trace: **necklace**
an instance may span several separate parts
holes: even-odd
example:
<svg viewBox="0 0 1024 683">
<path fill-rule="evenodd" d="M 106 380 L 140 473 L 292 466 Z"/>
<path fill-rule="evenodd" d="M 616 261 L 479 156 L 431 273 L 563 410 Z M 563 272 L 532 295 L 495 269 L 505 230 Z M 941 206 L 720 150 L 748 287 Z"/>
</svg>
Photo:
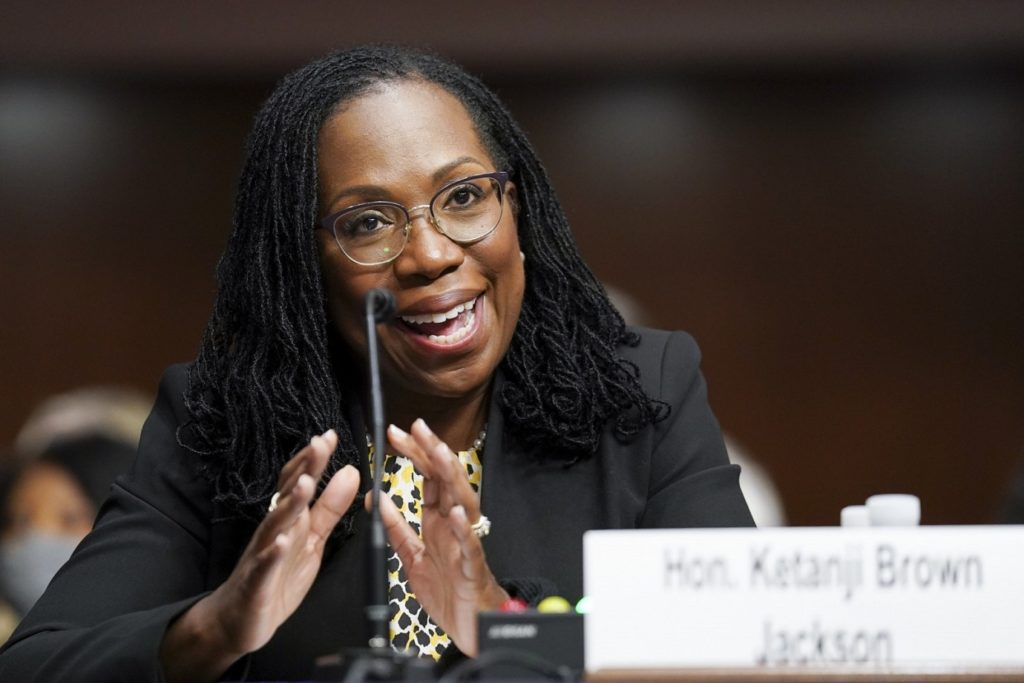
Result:
<svg viewBox="0 0 1024 683">
<path fill-rule="evenodd" d="M 469 450 L 475 453 L 479 453 L 483 449 L 486 439 L 487 435 L 486 428 L 483 428 L 479 434 L 473 442 Z"/>
</svg>

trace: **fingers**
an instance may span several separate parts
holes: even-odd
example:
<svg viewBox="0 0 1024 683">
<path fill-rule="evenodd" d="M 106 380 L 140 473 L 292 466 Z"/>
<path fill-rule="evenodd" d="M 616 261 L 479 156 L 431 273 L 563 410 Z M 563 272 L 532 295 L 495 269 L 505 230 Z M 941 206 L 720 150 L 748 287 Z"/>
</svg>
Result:
<svg viewBox="0 0 1024 683">
<path fill-rule="evenodd" d="M 303 473 L 307 473 L 316 480 L 320 479 L 330 457 L 337 446 L 337 435 L 332 428 L 321 435 L 312 436 L 308 445 L 299 451 L 282 469 L 278 479 L 277 491 L 283 495 L 293 488 L 298 479 Z"/>
<path fill-rule="evenodd" d="M 434 434 L 421 418 L 413 423 L 411 432 L 407 433 L 392 424 L 389 428 L 388 435 L 393 447 L 411 460 L 417 471 L 424 476 L 424 507 L 437 507 L 443 516 L 447 516 L 454 505 L 462 505 L 475 517 L 479 517 L 479 498 L 473 490 L 464 467 L 446 443 Z"/>
<path fill-rule="evenodd" d="M 496 610 L 510 595 L 499 585 L 488 565 L 480 538 L 472 532 L 466 511 L 460 507 L 454 507 L 448 518 L 448 526 L 453 536 L 458 540 L 461 554 L 459 568 L 464 579 L 474 587 L 477 609 L 486 610 Z"/>
<path fill-rule="evenodd" d="M 309 474 L 301 473 L 291 490 L 283 490 L 276 509 L 268 513 L 255 532 L 253 540 L 257 548 L 261 549 L 272 542 L 277 535 L 287 532 L 307 509 L 315 493 L 315 481 Z"/>
<path fill-rule="evenodd" d="M 454 506 L 447 519 L 449 529 L 454 537 L 458 540 L 460 549 L 460 569 L 464 578 L 473 582 L 478 581 L 485 571 L 487 567 L 482 545 L 479 538 L 472 532 L 465 509 L 460 506 Z"/>
<path fill-rule="evenodd" d="M 352 465 L 347 465 L 333 475 L 310 512 L 310 531 L 315 536 L 317 544 L 322 544 L 334 527 L 352 504 L 358 491 L 360 478 L 357 470 Z"/>
<path fill-rule="evenodd" d="M 419 473 L 428 478 L 435 476 L 433 465 L 419 439 L 392 424 L 388 428 L 388 439 L 394 449 L 411 460 Z"/>
<path fill-rule="evenodd" d="M 422 419 L 417 419 L 412 426 L 411 433 L 413 437 L 423 450 L 429 463 L 428 467 L 432 472 L 432 478 L 439 478 L 446 484 L 451 485 L 457 481 L 457 476 L 462 472 L 462 465 L 458 461 L 450 447 L 434 434 Z M 461 478 L 465 478 L 464 474 Z"/>
<path fill-rule="evenodd" d="M 380 508 L 382 518 L 389 543 L 406 567 L 411 567 L 423 552 L 425 547 L 423 542 L 388 495 L 382 495 Z"/>
<path fill-rule="evenodd" d="M 337 446 L 337 436 L 332 428 L 323 434 L 312 437 L 309 444 L 298 452 L 283 468 L 279 477 L 277 491 L 279 495 L 276 508 L 268 513 L 254 535 L 254 541 L 261 555 L 264 550 L 268 550 L 278 535 L 287 532 L 306 511 L 316 492 L 316 483 L 321 476 L 331 454 Z"/>
<path fill-rule="evenodd" d="M 441 489 L 436 485 L 439 475 L 437 465 L 434 458 L 430 457 L 427 451 L 432 447 L 442 451 L 448 459 L 453 460 L 450 449 L 434 435 L 424 423 L 422 429 L 416 429 L 417 425 L 421 424 L 423 420 L 417 420 L 414 424 L 413 433 L 408 433 L 391 424 L 388 429 L 389 440 L 396 451 L 406 456 L 413 464 L 417 472 L 424 477 L 423 492 L 424 496 L 423 503 L 424 507 L 432 507 L 437 506 L 441 503 L 439 496 Z M 443 514 L 447 514 L 448 503 L 445 507 Z"/>
<path fill-rule="evenodd" d="M 269 544 L 257 553 L 255 560 L 244 577 L 244 584 L 247 591 L 258 592 L 260 586 L 266 585 L 271 574 L 282 565 L 287 552 L 292 543 L 292 539 L 285 533 L 278 533 Z"/>
<path fill-rule="evenodd" d="M 306 459 L 309 454 L 308 444 L 286 463 L 279 474 L 276 491 L 281 491 L 286 490 L 293 486 L 299 474 L 305 471 L 305 464 Z"/>
</svg>

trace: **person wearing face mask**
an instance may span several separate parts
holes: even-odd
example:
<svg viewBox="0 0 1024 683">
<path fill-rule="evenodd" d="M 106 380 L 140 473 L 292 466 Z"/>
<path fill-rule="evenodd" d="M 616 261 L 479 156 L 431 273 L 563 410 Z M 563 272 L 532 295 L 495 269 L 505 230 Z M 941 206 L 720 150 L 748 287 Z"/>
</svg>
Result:
<svg viewBox="0 0 1024 683">
<path fill-rule="evenodd" d="M 17 615 L 23 616 L 31 609 L 53 577 L 92 527 L 93 521 L 115 477 L 128 469 L 134 456 L 134 447 L 120 440 L 101 434 L 80 434 L 50 443 L 44 453 L 38 457 L 16 459 L 11 462 L 0 486 L 0 589 Z"/>
<path fill-rule="evenodd" d="M 258 115 L 248 143 L 231 236 L 218 269 L 218 298 L 195 362 L 166 371 L 131 474 L 119 480 L 92 531 L 0 654 L 0 676 L 14 680 L 197 681 L 225 679 L 309 679 L 316 657 L 364 644 L 365 514 L 362 500 L 376 456 L 385 463 L 383 515 L 392 555 L 388 574 L 391 647 L 426 658 L 477 655 L 476 615 L 514 597 L 531 604 L 554 592 L 575 600 L 582 593 L 582 534 L 586 529 L 751 525 L 752 521 L 708 402 L 696 344 L 686 333 L 627 327 L 580 256 L 559 202 L 532 148 L 504 106 L 482 83 L 446 60 L 406 49 L 377 46 L 338 52 L 300 69 L 280 82 Z M 393 292 L 397 310 L 378 327 L 388 444 L 371 444 L 367 429 L 364 295 L 379 287 Z"/>
<path fill-rule="evenodd" d="M 9 492 L 19 475 L 20 471 L 19 463 L 14 459 L 14 454 L 0 451 L 0 531 L 9 526 L 6 502 L 9 496 Z M 4 577 L 10 574 L 0 565 L 0 644 L 6 641 L 17 625 L 21 617 L 21 611 L 14 606 L 12 599 L 9 594 L 13 591 L 5 583 Z M 3 539 L 0 535 L 0 562 L 4 551 Z"/>
<path fill-rule="evenodd" d="M 96 508 L 73 477 L 61 466 L 42 460 L 20 464 L 14 468 L 4 492 L 0 532 L 0 589 L 20 616 L 29 611 L 54 575 L 91 528 Z"/>
</svg>

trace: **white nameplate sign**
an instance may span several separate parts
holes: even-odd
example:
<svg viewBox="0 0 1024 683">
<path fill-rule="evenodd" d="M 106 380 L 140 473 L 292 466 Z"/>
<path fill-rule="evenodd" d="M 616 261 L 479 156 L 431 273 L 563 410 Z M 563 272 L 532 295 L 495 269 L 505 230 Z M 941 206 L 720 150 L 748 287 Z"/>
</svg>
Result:
<svg viewBox="0 0 1024 683">
<path fill-rule="evenodd" d="M 803 528 L 594 531 L 584 535 L 584 586 L 591 605 L 585 619 L 585 661 L 587 670 L 652 668 L 793 666 L 819 668 L 1024 667 L 1024 526 L 927 526 L 910 528 Z"/>
</svg>

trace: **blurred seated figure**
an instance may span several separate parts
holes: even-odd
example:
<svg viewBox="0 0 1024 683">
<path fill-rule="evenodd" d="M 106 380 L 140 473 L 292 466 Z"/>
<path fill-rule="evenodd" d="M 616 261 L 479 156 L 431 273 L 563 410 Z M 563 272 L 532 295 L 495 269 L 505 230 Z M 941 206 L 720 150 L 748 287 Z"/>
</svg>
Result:
<svg viewBox="0 0 1024 683">
<path fill-rule="evenodd" d="M 54 397 L 40 406 L 24 425 L 16 441 L 19 451 L 4 460 L 4 468 L 0 476 L 0 595 L 7 609 L 0 607 L 0 643 L 7 639 L 20 617 L 26 614 L 83 537 L 88 533 L 114 479 L 128 470 L 134 457 L 142 422 L 146 414 L 146 399 L 126 390 L 98 388 L 89 388 Z"/>
<path fill-rule="evenodd" d="M 62 466 L 44 459 L 12 463 L 3 490 L 3 504 L 0 510 L 0 586 L 7 601 L 18 615 L 24 615 L 39 597 L 52 577 L 91 528 L 97 507 L 71 473 Z"/>
<path fill-rule="evenodd" d="M 769 474 L 765 468 L 753 459 L 731 434 L 725 433 L 724 438 L 730 461 L 741 466 L 739 484 L 757 527 L 778 527 L 787 525 L 785 512 L 780 495 Z"/>
<path fill-rule="evenodd" d="M 46 452 L 51 444 L 78 439 L 87 436 L 106 437 L 117 442 L 130 444 L 133 448 L 137 446 L 143 424 L 151 409 L 152 397 L 128 388 L 108 386 L 88 386 L 52 396 L 39 405 L 30 415 L 16 437 L 15 450 L 21 458 L 33 458 Z"/>
<path fill-rule="evenodd" d="M 755 523 L 759 527 L 785 526 L 787 522 L 781 497 L 767 470 L 754 459 L 737 441 L 734 437 L 723 430 L 723 435 L 730 461 L 741 466 L 739 484 Z M 634 325 L 651 326 L 652 322 L 642 304 L 622 289 L 606 284 L 605 288 L 609 298 L 628 324 Z M 1024 496 L 1024 482 L 1020 488 Z M 1022 469 L 1022 480 L 1024 480 L 1024 469 Z M 1024 516 L 1024 508 L 1020 512 Z"/>
<path fill-rule="evenodd" d="M 20 616 L 11 604 L 6 594 L 6 590 L 0 585 L 0 643 L 4 643 L 19 622 Z M 12 455 L 5 451 L 0 451 L 0 502 L 6 501 L 8 492 L 16 471 L 16 466 Z M 0 530 L 6 525 L 6 516 L 5 505 L 0 504 Z M 0 568 L 0 581 L 5 574 Z"/>
</svg>

